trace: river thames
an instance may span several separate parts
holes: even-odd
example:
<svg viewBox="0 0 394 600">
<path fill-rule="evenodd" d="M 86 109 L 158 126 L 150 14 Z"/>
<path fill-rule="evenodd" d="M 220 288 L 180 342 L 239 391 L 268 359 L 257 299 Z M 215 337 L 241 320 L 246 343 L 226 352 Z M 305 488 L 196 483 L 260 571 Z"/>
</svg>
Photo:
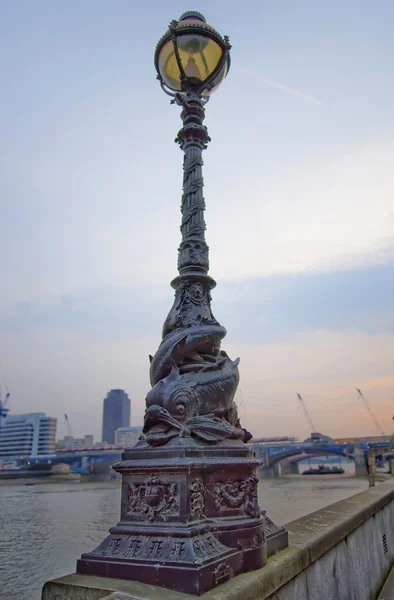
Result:
<svg viewBox="0 0 394 600">
<path fill-rule="evenodd" d="M 51 483 L 39 485 L 2 485 L 0 480 L 0 600 L 40 600 L 42 587 L 45 581 L 74 572 L 77 558 L 84 552 L 94 549 L 108 533 L 108 529 L 119 520 L 120 502 L 120 483 Z M 293 477 L 261 480 L 259 484 L 260 505 L 277 524 L 283 524 L 364 490 L 368 488 L 368 482 L 353 477 L 317 478 L 312 478 Z"/>
</svg>

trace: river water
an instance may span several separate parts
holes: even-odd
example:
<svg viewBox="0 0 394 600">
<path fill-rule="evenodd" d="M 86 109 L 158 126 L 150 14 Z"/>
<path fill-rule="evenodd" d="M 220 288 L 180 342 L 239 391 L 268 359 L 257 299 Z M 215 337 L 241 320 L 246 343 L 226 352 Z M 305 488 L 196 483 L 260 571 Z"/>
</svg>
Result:
<svg viewBox="0 0 394 600">
<path fill-rule="evenodd" d="M 118 521 L 120 506 L 120 483 L 51 483 L 40 485 L 3 485 L 0 480 L 0 600 L 39 600 L 44 581 L 75 572 L 77 558 L 84 552 L 94 549 L 108 533 L 108 529 Z M 284 524 L 368 488 L 368 481 L 346 476 L 334 478 L 315 478 L 291 476 L 286 478 L 260 480 L 259 488 L 260 505 L 277 524 Z"/>
</svg>

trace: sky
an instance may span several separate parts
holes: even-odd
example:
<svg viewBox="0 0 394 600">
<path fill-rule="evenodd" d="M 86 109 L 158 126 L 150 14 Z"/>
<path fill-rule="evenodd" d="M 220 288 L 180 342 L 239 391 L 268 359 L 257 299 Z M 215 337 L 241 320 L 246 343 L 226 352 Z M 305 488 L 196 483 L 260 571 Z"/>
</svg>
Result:
<svg viewBox="0 0 394 600">
<path fill-rule="evenodd" d="M 180 126 L 180 112 L 162 92 L 155 76 L 152 53 L 170 21 L 193 7 L 232 42 L 230 73 L 206 107 L 206 121 L 212 141 L 204 154 L 206 215 L 211 271 L 218 284 L 213 293 L 213 312 L 229 332 L 222 345 L 232 358 L 240 357 L 241 382 L 236 397 L 243 424 L 257 436 L 294 435 L 305 439 L 311 430 L 297 402 L 297 392 L 303 396 L 317 430 L 335 437 L 377 434 L 376 428 L 355 390 L 362 388 L 386 434 L 394 431 L 394 146 L 393 3 L 389 0 L 372 3 L 368 0 L 244 0 L 202 0 L 191 6 L 177 0 L 137 2 L 21 0 L 0 3 L 0 363 L 0 384 L 12 393 L 9 406 L 13 413 L 41 411 L 58 418 L 58 438 L 67 433 L 63 413 L 67 413 L 75 438 L 89 433 L 100 439 L 103 399 L 110 388 L 125 388 L 131 399 L 132 425 L 142 424 L 145 395 L 149 389 L 148 358 L 160 344 L 162 324 L 172 304 L 173 292 L 168 283 L 176 274 L 183 155 L 173 141 Z"/>
</svg>

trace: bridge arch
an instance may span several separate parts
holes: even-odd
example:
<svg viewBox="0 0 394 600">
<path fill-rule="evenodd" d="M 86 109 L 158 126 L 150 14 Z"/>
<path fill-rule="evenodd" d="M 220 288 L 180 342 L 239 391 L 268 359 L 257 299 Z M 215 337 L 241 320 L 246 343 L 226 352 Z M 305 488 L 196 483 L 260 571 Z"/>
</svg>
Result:
<svg viewBox="0 0 394 600">
<path fill-rule="evenodd" d="M 322 447 L 317 447 L 315 446 L 310 448 L 297 449 L 295 448 L 284 451 L 279 452 L 275 454 L 269 456 L 269 466 L 272 467 L 279 463 L 283 460 L 291 457 L 300 456 L 300 461 L 307 459 L 309 455 L 330 456 L 329 455 L 335 456 L 339 456 L 345 458 L 349 458 L 354 460 L 353 454 L 347 453 L 343 450 L 338 449 L 338 450 L 329 449 Z"/>
</svg>

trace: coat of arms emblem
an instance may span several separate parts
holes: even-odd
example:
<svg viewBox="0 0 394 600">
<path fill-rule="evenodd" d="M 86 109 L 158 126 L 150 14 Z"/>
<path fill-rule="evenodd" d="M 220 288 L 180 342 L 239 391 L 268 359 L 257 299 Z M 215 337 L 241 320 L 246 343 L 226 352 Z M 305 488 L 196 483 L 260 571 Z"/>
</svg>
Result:
<svg viewBox="0 0 394 600">
<path fill-rule="evenodd" d="M 122 512 L 125 517 L 129 517 L 136 513 L 144 515 L 144 518 L 150 521 L 154 521 L 158 518 L 165 520 L 167 516 L 179 513 L 179 503 L 178 484 L 174 483 L 162 483 L 156 476 L 152 476 L 142 483 L 132 483 L 124 485 L 123 510 Z"/>
</svg>

